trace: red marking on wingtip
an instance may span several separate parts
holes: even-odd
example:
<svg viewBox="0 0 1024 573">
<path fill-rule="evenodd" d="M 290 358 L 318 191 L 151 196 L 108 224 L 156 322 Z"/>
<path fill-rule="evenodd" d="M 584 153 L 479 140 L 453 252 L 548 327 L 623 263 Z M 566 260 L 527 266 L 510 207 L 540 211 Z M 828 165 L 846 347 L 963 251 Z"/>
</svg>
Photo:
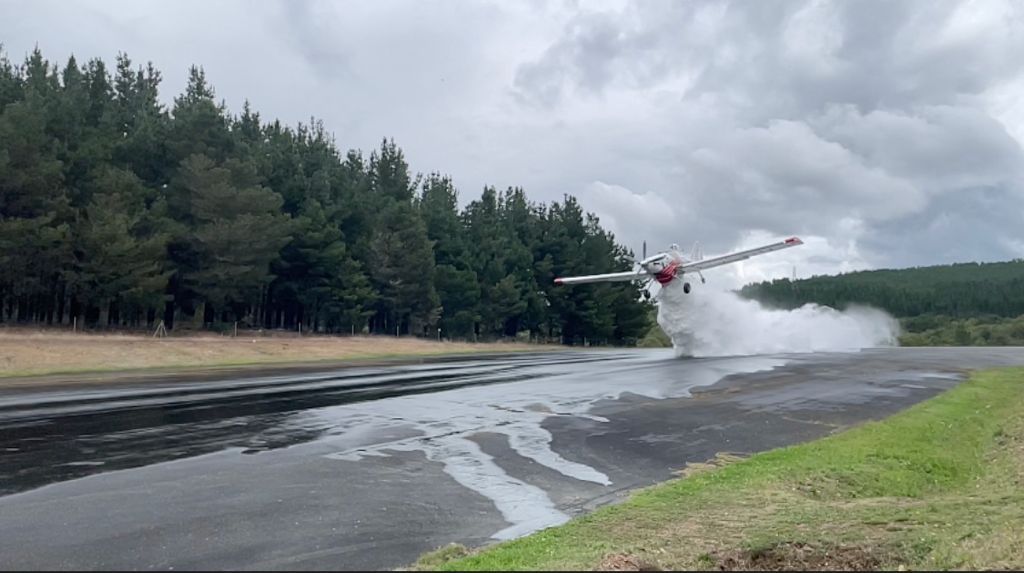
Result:
<svg viewBox="0 0 1024 573">
<path fill-rule="evenodd" d="M 555 277 L 554 282 L 556 285 L 560 285 L 564 283 L 563 282 L 562 278 L 556 278 Z"/>
<path fill-rule="evenodd" d="M 797 237 L 791 237 L 784 242 L 787 244 L 803 244 L 802 240 Z"/>
</svg>

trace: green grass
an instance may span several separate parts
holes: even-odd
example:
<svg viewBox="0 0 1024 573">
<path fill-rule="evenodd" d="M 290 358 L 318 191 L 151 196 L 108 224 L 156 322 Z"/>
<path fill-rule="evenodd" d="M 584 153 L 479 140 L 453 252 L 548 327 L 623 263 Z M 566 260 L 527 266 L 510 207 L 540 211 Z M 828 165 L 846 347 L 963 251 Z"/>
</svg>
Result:
<svg viewBox="0 0 1024 573">
<path fill-rule="evenodd" d="M 622 504 L 598 510 L 564 525 L 451 560 L 429 553 L 417 568 L 453 570 L 592 569 L 610 555 L 628 555 L 666 569 L 714 569 L 728 554 L 744 558 L 771 550 L 783 555 L 793 543 L 809 545 L 813 551 L 868 554 L 883 568 L 1021 568 L 1024 563 L 1024 434 L 1024 367 L 981 372 L 954 389 L 881 422 L 871 423 L 818 441 L 763 453 L 733 464 L 643 490 Z"/>
<path fill-rule="evenodd" d="M 637 346 L 643 348 L 655 348 L 672 347 L 672 343 L 670 338 L 657 323 L 658 307 L 654 306 L 649 311 L 648 315 L 651 325 L 646 335 L 638 341 Z"/>
<path fill-rule="evenodd" d="M 667 348 L 672 347 L 672 342 L 668 335 L 663 331 L 659 325 L 654 324 L 647 333 L 637 344 L 638 347 L 645 348 Z"/>
</svg>

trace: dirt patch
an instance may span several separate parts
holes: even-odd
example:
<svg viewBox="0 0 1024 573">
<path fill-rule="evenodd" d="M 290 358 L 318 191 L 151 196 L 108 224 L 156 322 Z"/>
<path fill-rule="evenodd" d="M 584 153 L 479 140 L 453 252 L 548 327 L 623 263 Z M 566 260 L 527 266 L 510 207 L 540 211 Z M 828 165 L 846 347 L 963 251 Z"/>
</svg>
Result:
<svg viewBox="0 0 1024 573">
<path fill-rule="evenodd" d="M 817 570 L 840 571 L 856 571 L 879 570 L 886 559 L 888 553 L 878 548 L 853 545 L 817 545 L 797 542 L 780 544 L 769 548 L 756 550 L 731 550 L 710 555 L 718 571 L 798 571 Z"/>
<path fill-rule="evenodd" d="M 430 571 L 437 570 L 448 562 L 466 557 L 471 554 L 470 550 L 462 544 L 455 543 L 451 543 L 446 546 L 441 547 L 435 550 L 422 555 L 410 568 L 402 568 L 396 569 L 402 571 Z"/>
<path fill-rule="evenodd" d="M 750 456 L 748 454 L 733 452 L 719 452 L 711 459 L 706 462 L 688 462 L 684 468 L 674 473 L 682 477 L 689 477 L 706 472 L 741 461 Z"/>
<path fill-rule="evenodd" d="M 662 569 L 654 564 L 629 554 L 613 554 L 605 557 L 595 569 L 595 571 L 662 571 Z"/>
</svg>

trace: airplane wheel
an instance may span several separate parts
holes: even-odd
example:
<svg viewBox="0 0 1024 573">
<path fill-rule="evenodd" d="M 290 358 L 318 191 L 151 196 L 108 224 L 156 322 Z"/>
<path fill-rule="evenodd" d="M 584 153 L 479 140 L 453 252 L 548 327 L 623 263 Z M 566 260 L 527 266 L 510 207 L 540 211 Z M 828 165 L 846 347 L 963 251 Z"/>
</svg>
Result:
<svg viewBox="0 0 1024 573">
<path fill-rule="evenodd" d="M 689 282 L 684 282 L 683 287 L 684 293 L 689 294 L 691 290 L 691 286 Z"/>
</svg>

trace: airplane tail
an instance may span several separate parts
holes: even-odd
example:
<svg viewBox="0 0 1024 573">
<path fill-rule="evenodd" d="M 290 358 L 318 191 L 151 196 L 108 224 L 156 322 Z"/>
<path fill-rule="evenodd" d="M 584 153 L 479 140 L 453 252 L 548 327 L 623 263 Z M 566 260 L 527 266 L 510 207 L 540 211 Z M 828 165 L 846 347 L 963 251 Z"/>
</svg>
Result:
<svg viewBox="0 0 1024 573">
<path fill-rule="evenodd" d="M 703 251 L 702 247 L 699 242 L 695 242 L 691 250 L 690 259 L 692 261 L 698 261 L 703 260 Z"/>
</svg>

